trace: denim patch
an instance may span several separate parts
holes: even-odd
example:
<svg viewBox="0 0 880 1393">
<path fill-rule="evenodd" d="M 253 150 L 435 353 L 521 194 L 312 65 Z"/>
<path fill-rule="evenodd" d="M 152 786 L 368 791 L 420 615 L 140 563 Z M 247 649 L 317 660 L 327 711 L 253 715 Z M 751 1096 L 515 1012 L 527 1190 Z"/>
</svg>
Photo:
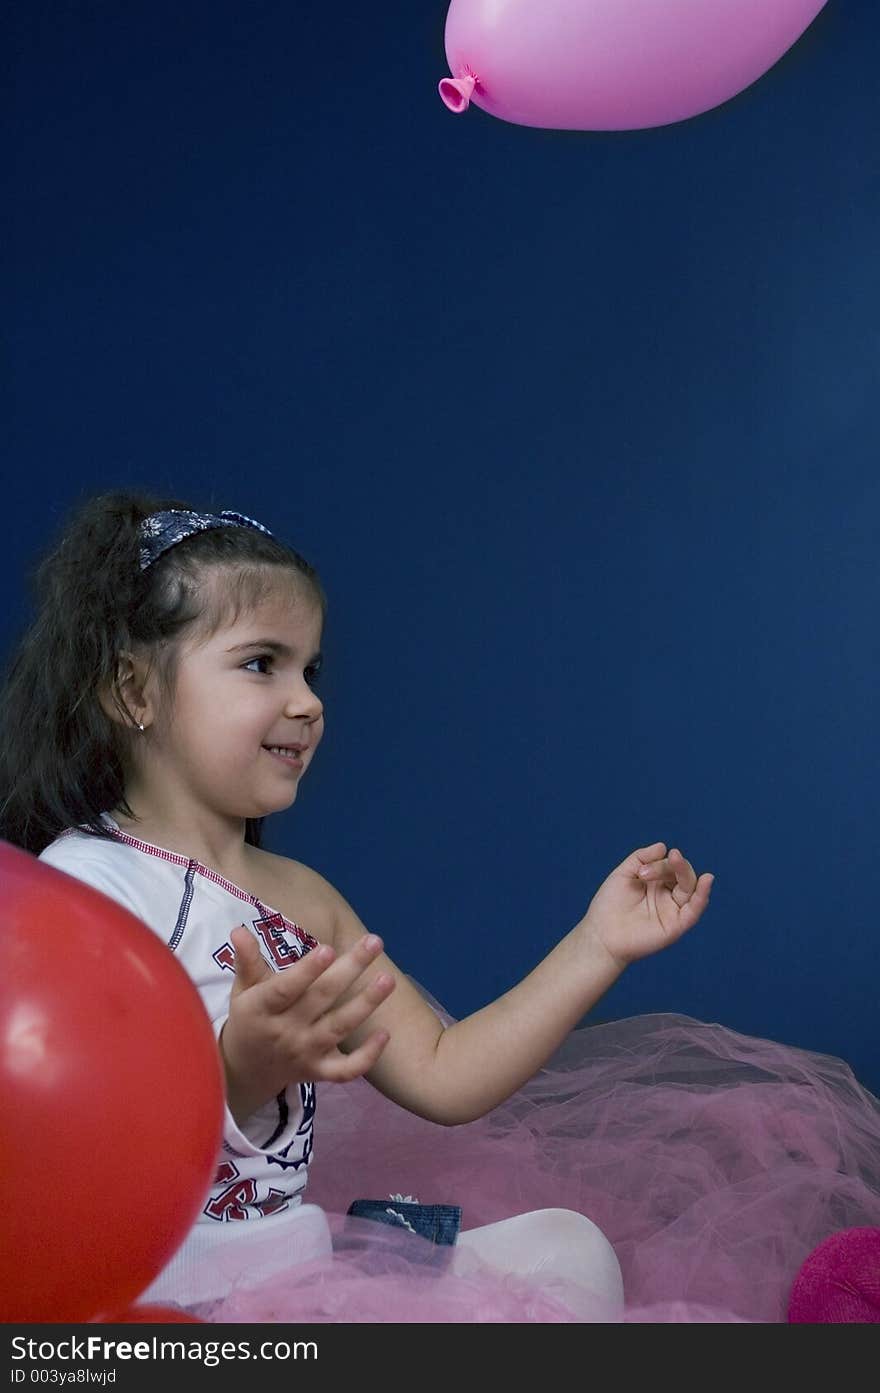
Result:
<svg viewBox="0 0 880 1393">
<path fill-rule="evenodd" d="M 360 1199 L 353 1202 L 347 1212 L 350 1216 L 370 1219 L 390 1226 L 401 1227 L 438 1245 L 451 1245 L 455 1243 L 461 1224 L 462 1208 L 455 1205 L 427 1205 L 409 1199 L 403 1200 L 395 1196 L 390 1196 L 385 1200 Z"/>
</svg>

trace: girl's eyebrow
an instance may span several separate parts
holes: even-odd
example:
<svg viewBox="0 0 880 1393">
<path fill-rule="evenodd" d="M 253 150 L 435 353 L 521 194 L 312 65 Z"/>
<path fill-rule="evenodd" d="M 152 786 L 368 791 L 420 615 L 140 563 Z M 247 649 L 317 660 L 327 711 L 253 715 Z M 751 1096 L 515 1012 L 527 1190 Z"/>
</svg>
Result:
<svg viewBox="0 0 880 1393">
<path fill-rule="evenodd" d="M 269 650 L 283 658 L 296 657 L 295 649 L 281 642 L 271 639 L 258 639 L 235 645 L 226 651 L 231 654 L 253 649 Z M 309 660 L 309 665 L 322 660 L 322 655 L 319 649 Z"/>
</svg>

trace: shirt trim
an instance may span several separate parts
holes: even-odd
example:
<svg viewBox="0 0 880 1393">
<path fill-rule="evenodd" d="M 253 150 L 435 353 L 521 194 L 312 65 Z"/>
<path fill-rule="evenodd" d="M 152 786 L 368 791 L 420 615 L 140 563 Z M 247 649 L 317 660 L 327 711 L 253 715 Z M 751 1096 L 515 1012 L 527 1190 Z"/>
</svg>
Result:
<svg viewBox="0 0 880 1393">
<path fill-rule="evenodd" d="M 144 853 L 178 866 L 186 867 L 218 885 L 232 895 L 257 908 L 263 919 L 281 921 L 305 947 L 313 948 L 318 946 L 318 939 L 279 911 L 266 905 L 257 897 L 244 890 L 217 872 L 194 859 L 141 840 L 123 831 L 109 814 L 102 814 L 101 821 L 113 839 Z M 79 829 L 70 827 L 61 834 L 62 838 L 75 834 Z"/>
</svg>

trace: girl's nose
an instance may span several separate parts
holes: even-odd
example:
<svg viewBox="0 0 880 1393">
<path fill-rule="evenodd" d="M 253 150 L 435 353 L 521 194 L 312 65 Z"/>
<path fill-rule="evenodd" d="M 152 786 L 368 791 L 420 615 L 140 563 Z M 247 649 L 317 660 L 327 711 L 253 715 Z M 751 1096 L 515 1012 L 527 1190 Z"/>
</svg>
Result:
<svg viewBox="0 0 880 1393">
<path fill-rule="evenodd" d="M 289 717 L 299 717 L 312 721 L 318 718 L 323 712 L 323 704 L 315 691 L 304 680 L 295 686 L 289 695 L 285 709 L 285 715 Z"/>
</svg>

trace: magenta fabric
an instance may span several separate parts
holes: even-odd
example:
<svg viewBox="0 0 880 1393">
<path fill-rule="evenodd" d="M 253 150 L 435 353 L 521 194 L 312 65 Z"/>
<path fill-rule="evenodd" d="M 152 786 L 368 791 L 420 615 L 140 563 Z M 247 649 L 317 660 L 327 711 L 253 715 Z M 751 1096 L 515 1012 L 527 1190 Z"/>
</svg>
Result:
<svg viewBox="0 0 880 1393">
<path fill-rule="evenodd" d="M 809 1255 L 796 1277 L 790 1299 L 788 1317 L 789 1323 L 880 1323 L 880 1227 L 847 1229 L 828 1238 Z"/>
<path fill-rule="evenodd" d="M 267 1283 L 251 1272 L 247 1285 L 200 1314 L 219 1321 L 575 1321 L 562 1285 L 502 1276 L 480 1267 L 460 1275 L 424 1259 L 421 1238 L 342 1216 L 355 1198 L 409 1193 L 423 1202 L 461 1205 L 465 1230 L 534 1208 L 563 1207 L 578 1210 L 598 1224 L 614 1246 L 623 1270 L 627 1322 L 786 1322 L 794 1280 L 813 1249 L 842 1230 L 880 1228 L 880 1101 L 861 1086 L 844 1061 L 678 1015 L 664 1014 L 632 1018 L 574 1031 L 546 1069 L 486 1118 L 448 1129 L 415 1117 L 387 1101 L 364 1081 L 319 1089 L 314 1165 L 307 1198 L 328 1210 L 341 1251 Z"/>
</svg>

